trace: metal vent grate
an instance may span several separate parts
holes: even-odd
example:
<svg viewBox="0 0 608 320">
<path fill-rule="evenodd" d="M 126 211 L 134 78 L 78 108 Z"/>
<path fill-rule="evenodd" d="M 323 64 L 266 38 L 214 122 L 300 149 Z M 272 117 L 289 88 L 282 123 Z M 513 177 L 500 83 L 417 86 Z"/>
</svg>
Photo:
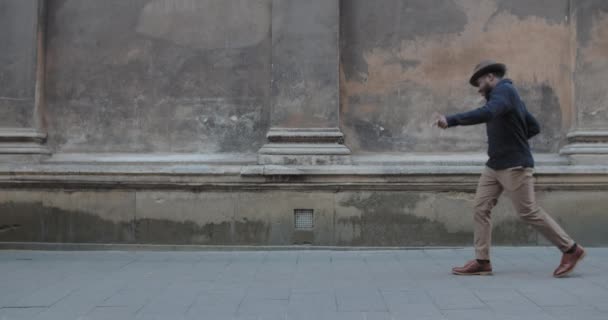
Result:
<svg viewBox="0 0 608 320">
<path fill-rule="evenodd" d="M 294 209 L 294 215 L 295 229 L 298 230 L 309 230 L 313 229 L 314 225 L 313 214 L 313 209 Z"/>
</svg>

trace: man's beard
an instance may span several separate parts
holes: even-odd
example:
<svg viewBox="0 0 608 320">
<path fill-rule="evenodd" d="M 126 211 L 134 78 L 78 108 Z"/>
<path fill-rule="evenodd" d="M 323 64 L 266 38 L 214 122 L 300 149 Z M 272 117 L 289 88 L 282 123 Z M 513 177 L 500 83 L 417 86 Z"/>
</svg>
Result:
<svg viewBox="0 0 608 320">
<path fill-rule="evenodd" d="M 486 85 L 479 88 L 478 93 L 479 93 L 487 99 L 489 99 L 489 94 L 491 90 L 490 86 Z"/>
</svg>

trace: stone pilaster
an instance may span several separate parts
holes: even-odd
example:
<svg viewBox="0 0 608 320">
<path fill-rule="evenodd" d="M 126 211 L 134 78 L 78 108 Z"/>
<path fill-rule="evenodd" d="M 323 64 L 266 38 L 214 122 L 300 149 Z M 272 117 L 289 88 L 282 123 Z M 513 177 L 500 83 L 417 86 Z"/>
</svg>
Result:
<svg viewBox="0 0 608 320">
<path fill-rule="evenodd" d="M 572 10 L 571 14 L 574 20 L 575 30 L 575 41 L 574 102 L 575 109 L 574 116 L 575 120 L 571 132 L 567 135 L 568 143 L 559 153 L 570 156 L 574 163 L 585 163 L 608 164 L 608 91 L 605 84 L 608 83 L 608 53 L 606 49 L 605 31 L 608 24 L 608 2 L 603 0 L 572 1 Z"/>
<path fill-rule="evenodd" d="M 350 151 L 344 144 L 344 137 L 339 128 L 339 0 L 274 0 L 272 11 L 272 38 L 271 127 L 267 135 L 268 142 L 259 150 L 258 163 L 263 164 L 282 164 L 309 165 L 350 163 Z"/>
<path fill-rule="evenodd" d="M 0 43 L 4 44 L 0 52 L 0 161 L 37 157 L 50 153 L 44 145 L 47 138 L 43 128 L 42 113 L 44 89 L 44 34 L 45 0 L 0 0 Z"/>
<path fill-rule="evenodd" d="M 560 150 L 561 154 L 569 156 L 574 162 L 585 163 L 608 164 L 608 129 L 595 128 L 584 131 L 580 130 L 572 131 L 567 135 L 568 144 Z"/>
</svg>

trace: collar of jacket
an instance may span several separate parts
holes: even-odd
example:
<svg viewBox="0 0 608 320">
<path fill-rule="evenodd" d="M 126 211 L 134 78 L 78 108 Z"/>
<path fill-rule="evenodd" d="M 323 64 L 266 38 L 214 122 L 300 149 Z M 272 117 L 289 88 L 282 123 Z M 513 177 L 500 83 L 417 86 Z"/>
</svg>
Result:
<svg viewBox="0 0 608 320">
<path fill-rule="evenodd" d="M 500 80 L 494 88 L 488 92 L 485 96 L 486 100 L 489 100 L 492 92 L 494 89 L 502 85 L 507 84 L 512 84 L 512 80 L 510 79 L 505 78 L 505 79 Z"/>
</svg>

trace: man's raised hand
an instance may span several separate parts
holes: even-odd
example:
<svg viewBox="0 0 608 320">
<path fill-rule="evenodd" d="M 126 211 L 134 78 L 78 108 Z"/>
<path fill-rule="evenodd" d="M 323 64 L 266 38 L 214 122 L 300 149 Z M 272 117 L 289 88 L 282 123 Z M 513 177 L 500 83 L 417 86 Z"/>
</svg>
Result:
<svg viewBox="0 0 608 320">
<path fill-rule="evenodd" d="M 432 118 L 433 116 L 433 123 L 431 124 L 438 126 L 439 128 L 446 129 L 448 128 L 448 125 L 447 118 L 443 115 L 436 112 L 434 112 Z"/>
</svg>

